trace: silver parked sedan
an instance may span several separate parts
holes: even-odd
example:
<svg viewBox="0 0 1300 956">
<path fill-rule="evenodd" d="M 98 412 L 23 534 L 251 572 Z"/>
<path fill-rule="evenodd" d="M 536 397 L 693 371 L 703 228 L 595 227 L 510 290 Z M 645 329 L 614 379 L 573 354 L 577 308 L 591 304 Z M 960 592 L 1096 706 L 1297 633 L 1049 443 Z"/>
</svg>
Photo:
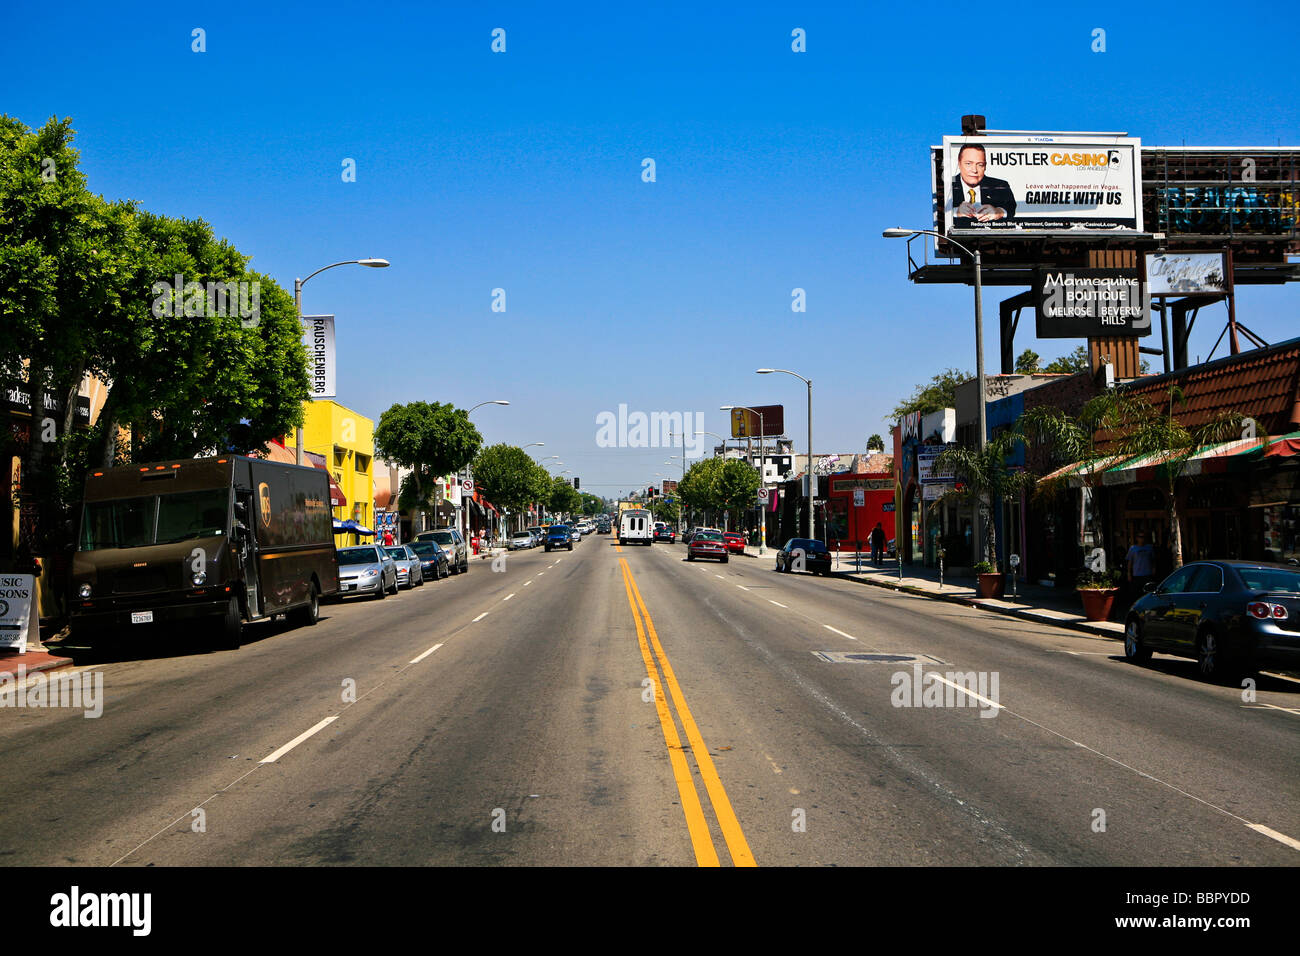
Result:
<svg viewBox="0 0 1300 956">
<path fill-rule="evenodd" d="M 389 546 L 384 549 L 393 560 L 396 566 L 399 586 L 409 589 L 418 586 L 422 586 L 424 582 L 421 567 L 421 559 L 406 545 Z"/>
<path fill-rule="evenodd" d="M 535 547 L 536 541 L 532 533 L 527 531 L 520 531 L 513 534 L 507 542 L 508 550 L 520 550 Z"/>
<path fill-rule="evenodd" d="M 336 551 L 339 570 L 339 597 L 360 593 L 371 594 L 382 599 L 389 593 L 398 594 L 398 583 L 396 565 L 392 558 L 378 545 L 363 545 L 340 549 Z"/>
</svg>

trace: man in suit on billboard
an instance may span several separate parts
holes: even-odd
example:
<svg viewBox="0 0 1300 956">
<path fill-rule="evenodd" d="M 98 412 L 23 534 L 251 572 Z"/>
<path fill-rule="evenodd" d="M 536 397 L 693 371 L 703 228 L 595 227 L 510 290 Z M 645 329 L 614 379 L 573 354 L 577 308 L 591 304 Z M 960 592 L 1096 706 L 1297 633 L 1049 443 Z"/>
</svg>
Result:
<svg viewBox="0 0 1300 956">
<path fill-rule="evenodd" d="M 966 144 L 961 147 L 958 154 L 958 175 L 953 178 L 954 228 L 961 228 L 996 220 L 1011 220 L 1015 215 L 1016 201 L 1008 182 L 986 176 L 986 155 L 984 147 L 978 144 Z"/>
</svg>

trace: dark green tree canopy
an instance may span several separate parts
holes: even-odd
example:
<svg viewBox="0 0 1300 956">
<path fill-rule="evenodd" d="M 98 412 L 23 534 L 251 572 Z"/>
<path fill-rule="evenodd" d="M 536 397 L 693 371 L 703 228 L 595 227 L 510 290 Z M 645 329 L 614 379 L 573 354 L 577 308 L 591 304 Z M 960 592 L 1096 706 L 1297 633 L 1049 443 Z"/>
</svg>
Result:
<svg viewBox="0 0 1300 956">
<path fill-rule="evenodd" d="M 549 484 L 539 485 L 538 466 L 523 449 L 508 444 L 497 444 L 483 449 L 474 457 L 472 468 L 475 482 L 490 502 L 515 514 L 524 511 L 529 504 L 544 499 L 549 491 Z"/>
</svg>

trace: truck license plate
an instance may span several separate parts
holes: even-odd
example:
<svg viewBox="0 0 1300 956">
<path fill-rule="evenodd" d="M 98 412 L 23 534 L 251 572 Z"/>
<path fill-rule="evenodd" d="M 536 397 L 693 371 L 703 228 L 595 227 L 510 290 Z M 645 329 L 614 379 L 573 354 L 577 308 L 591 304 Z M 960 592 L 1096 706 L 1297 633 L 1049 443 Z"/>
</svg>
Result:
<svg viewBox="0 0 1300 956">
<path fill-rule="evenodd" d="M 131 620 L 133 624 L 149 623 L 153 622 L 153 611 L 145 611 L 143 612 L 131 612 Z"/>
</svg>

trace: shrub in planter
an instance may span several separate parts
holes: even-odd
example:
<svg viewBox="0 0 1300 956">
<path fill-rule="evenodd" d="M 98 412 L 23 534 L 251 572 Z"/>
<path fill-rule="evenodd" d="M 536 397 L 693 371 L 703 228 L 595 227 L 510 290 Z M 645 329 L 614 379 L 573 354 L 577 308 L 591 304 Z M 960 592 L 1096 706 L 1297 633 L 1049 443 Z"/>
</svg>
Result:
<svg viewBox="0 0 1300 956">
<path fill-rule="evenodd" d="M 1005 590 L 1005 575 L 997 572 L 995 566 L 989 561 L 980 561 L 973 567 L 978 577 L 978 589 L 981 597 L 988 598 L 1001 598 Z"/>
<path fill-rule="evenodd" d="M 1076 579 L 1076 586 L 1081 598 L 1086 619 L 1090 621 L 1104 621 L 1108 619 L 1118 591 L 1118 572 L 1114 571 L 1097 572 L 1085 569 Z"/>
</svg>

